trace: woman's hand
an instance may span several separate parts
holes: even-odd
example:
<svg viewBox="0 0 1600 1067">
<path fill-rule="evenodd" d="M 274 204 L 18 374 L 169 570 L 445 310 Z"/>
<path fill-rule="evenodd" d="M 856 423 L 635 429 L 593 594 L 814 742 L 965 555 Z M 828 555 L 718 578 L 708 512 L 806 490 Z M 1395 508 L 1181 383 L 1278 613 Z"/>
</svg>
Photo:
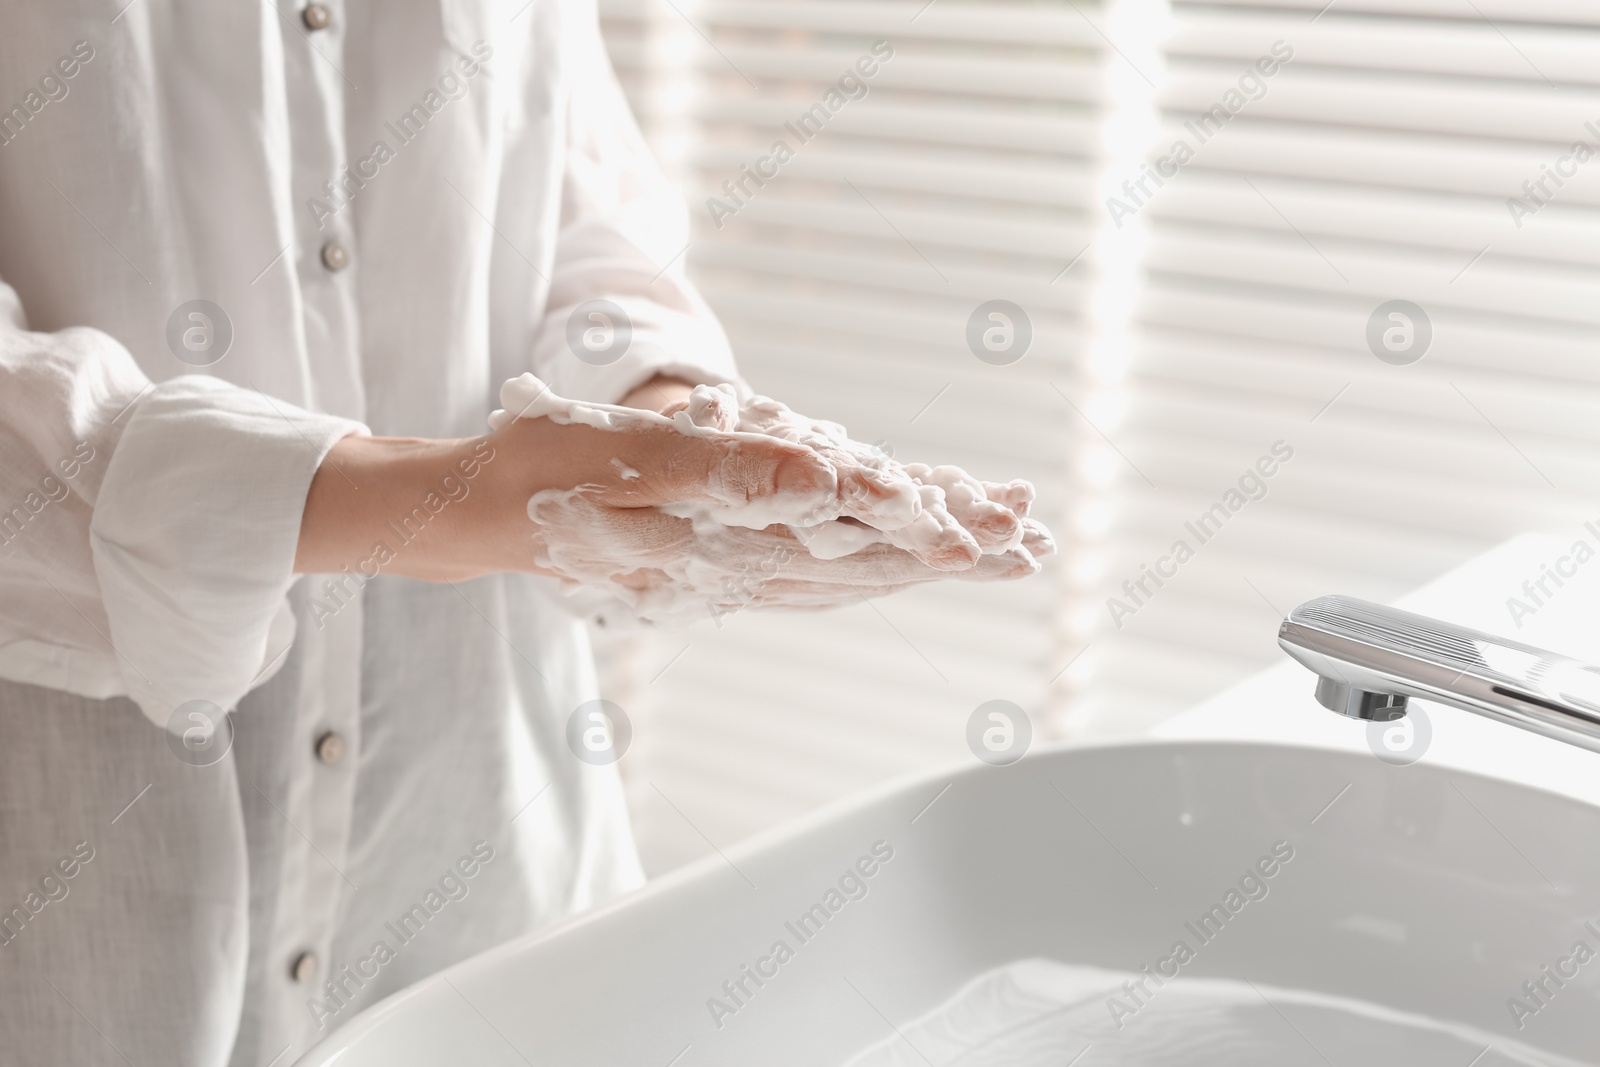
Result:
<svg viewBox="0 0 1600 1067">
<path fill-rule="evenodd" d="M 787 525 L 775 524 L 762 529 L 706 523 L 670 515 L 658 507 L 620 509 L 598 504 L 580 492 L 535 497 L 528 509 L 539 531 L 533 537 L 539 553 L 573 585 L 606 592 L 644 619 L 659 622 L 685 622 L 728 614 L 747 607 L 824 608 L 881 596 L 930 581 L 952 578 L 980 581 L 1015 580 L 1039 572 L 1037 558 L 1055 551 L 1048 532 L 1032 519 L 1018 519 L 1024 534 L 1016 546 L 983 555 L 962 571 L 939 570 L 906 551 L 879 540 L 840 557 L 818 558 Z"/>
<path fill-rule="evenodd" d="M 1038 572 L 1037 557 L 1054 551 L 1047 530 L 1026 515 L 1034 495 L 1027 483 L 983 484 L 954 467 L 905 467 L 850 439 L 842 427 L 801 417 L 778 403 L 731 386 L 698 387 L 652 416 L 562 399 L 529 374 L 502 386 L 502 409 L 490 421 L 502 430 L 523 423 L 592 426 L 622 442 L 641 429 L 670 425 L 686 437 L 716 444 L 733 455 L 763 456 L 778 441 L 803 450 L 825 465 L 833 485 L 802 492 L 739 493 L 695 478 L 649 500 L 627 498 L 621 486 L 580 484 L 533 494 L 526 508 L 534 526 L 529 539 L 538 567 L 578 587 L 605 591 L 650 621 L 685 620 L 751 605 L 817 607 L 854 601 L 943 577 L 1007 580 Z M 624 475 L 642 481 L 642 471 Z"/>
<path fill-rule="evenodd" d="M 538 563 L 530 545 L 529 499 L 543 492 L 584 486 L 594 502 L 611 508 L 634 509 L 663 503 L 784 502 L 784 510 L 803 509 L 832 499 L 837 489 L 833 470 L 809 448 L 781 440 L 686 435 L 664 416 L 640 410 L 623 432 L 540 418 L 510 420 L 486 437 L 444 440 L 350 436 L 335 444 L 314 476 L 306 502 L 295 563 L 297 573 L 387 573 L 434 581 L 453 581 L 501 571 L 560 573 Z M 660 378 L 629 395 L 629 402 L 671 404 L 689 394 L 689 383 Z"/>
<path fill-rule="evenodd" d="M 443 441 L 351 437 L 336 445 L 311 483 L 296 570 L 399 574 L 429 580 L 456 580 L 499 571 L 536 572 L 609 593 L 649 620 L 680 620 L 752 606 L 820 607 L 878 595 L 945 576 L 992 581 L 1027 576 L 1054 547 L 1045 528 L 1027 516 L 1034 492 L 1026 483 L 980 483 L 955 467 L 902 466 L 849 439 L 842 427 L 801 417 L 778 403 L 727 387 L 695 389 L 686 382 L 658 378 L 625 398 L 634 408 L 562 400 L 529 374 L 506 383 L 488 437 Z"/>
</svg>

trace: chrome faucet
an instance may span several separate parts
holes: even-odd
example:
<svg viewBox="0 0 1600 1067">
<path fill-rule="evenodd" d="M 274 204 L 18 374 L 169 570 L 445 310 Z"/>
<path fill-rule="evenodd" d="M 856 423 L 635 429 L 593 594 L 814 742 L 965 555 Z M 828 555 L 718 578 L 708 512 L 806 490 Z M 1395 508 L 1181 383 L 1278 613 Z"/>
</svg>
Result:
<svg viewBox="0 0 1600 1067">
<path fill-rule="evenodd" d="M 1279 627 L 1279 644 L 1288 654 L 1319 675 L 1315 695 L 1322 705 L 1345 716 L 1370 721 L 1390 721 L 1405 716 L 1410 697 L 1440 702 L 1600 753 L 1600 667 L 1463 627 L 1351 597 L 1335 595 L 1318 598 L 1296 607 Z"/>
</svg>

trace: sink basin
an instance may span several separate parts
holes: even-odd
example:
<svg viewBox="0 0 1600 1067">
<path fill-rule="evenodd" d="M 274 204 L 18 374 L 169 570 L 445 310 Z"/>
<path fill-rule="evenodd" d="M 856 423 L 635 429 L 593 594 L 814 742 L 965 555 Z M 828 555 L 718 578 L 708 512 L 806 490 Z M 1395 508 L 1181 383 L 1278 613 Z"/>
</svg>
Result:
<svg viewBox="0 0 1600 1067">
<path fill-rule="evenodd" d="M 298 1062 L 343 1067 L 599 1065 L 963 1064 L 1199 1062 L 1106 1054 L 1124 1035 L 1157 1035 L 1206 997 L 1251 1010 L 1283 1052 L 1268 1063 L 1468 1065 L 1600 1060 L 1600 913 L 1600 809 L 1578 800 L 1462 771 L 1287 744 L 1174 741 L 1042 750 L 1009 767 L 969 766 L 899 784 L 683 869 L 606 908 L 465 962 L 361 1014 Z M 1053 1058 L 1003 1058 L 1006 1027 L 1048 1025 L 1017 1012 L 1049 1001 L 1051 989 L 1077 996 L 1078 1039 L 1057 1026 Z M 1406 1049 L 1337 1024 L 1356 1016 L 1434 1036 Z"/>
</svg>

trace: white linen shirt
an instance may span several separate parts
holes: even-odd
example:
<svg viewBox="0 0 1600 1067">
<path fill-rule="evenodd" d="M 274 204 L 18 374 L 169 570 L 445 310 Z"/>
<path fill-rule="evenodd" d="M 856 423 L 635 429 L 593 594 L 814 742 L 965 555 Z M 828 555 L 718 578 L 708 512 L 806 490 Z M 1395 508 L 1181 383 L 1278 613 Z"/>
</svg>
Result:
<svg viewBox="0 0 1600 1067">
<path fill-rule="evenodd" d="M 351 0 L 181 4 L 166 0 L 0 0 L 0 627 L 0 1045 L 7 1063 L 285 1065 L 365 1005 L 457 959 L 613 896 L 640 880 L 615 767 L 580 762 L 565 743 L 568 715 L 598 694 L 584 630 L 544 579 L 510 574 L 443 586 L 381 576 L 365 584 L 290 573 L 307 486 L 328 448 L 348 432 L 452 438 L 482 433 L 499 381 L 531 369 L 562 394 L 611 402 L 659 372 L 716 382 L 735 375 L 722 330 L 682 275 L 686 214 L 645 151 L 602 49 L 592 0 Z M 578 357 L 567 337 L 575 309 L 596 298 L 621 306 L 633 326 L 627 352 L 607 366 Z M 188 703 L 235 709 L 232 749 L 205 767 L 180 758 Z"/>
</svg>

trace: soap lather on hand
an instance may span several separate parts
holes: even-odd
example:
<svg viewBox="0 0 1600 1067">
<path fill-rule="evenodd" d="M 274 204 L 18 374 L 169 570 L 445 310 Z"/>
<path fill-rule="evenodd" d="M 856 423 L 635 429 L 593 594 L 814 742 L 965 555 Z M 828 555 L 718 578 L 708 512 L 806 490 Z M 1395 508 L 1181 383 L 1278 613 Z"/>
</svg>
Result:
<svg viewBox="0 0 1600 1067">
<path fill-rule="evenodd" d="M 718 446 L 722 460 L 683 498 L 636 506 L 615 502 L 615 492 L 594 484 L 539 491 L 527 503 L 536 568 L 558 576 L 571 586 L 605 590 L 649 622 L 682 621 L 743 606 L 822 607 L 879 595 L 943 577 L 1000 581 L 1038 573 L 1038 558 L 1053 553 L 1055 545 L 1044 526 L 1028 515 L 1036 494 L 1028 482 L 984 483 L 957 467 L 899 463 L 851 437 L 838 423 L 810 419 L 741 385 L 696 386 L 687 398 L 656 412 L 559 398 L 536 377 L 526 374 L 505 382 L 491 424 L 497 431 L 517 419 L 544 418 L 623 434 L 661 431 L 665 425 Z M 803 447 L 824 469 L 758 487 L 751 472 L 770 469 L 775 441 Z"/>
</svg>

